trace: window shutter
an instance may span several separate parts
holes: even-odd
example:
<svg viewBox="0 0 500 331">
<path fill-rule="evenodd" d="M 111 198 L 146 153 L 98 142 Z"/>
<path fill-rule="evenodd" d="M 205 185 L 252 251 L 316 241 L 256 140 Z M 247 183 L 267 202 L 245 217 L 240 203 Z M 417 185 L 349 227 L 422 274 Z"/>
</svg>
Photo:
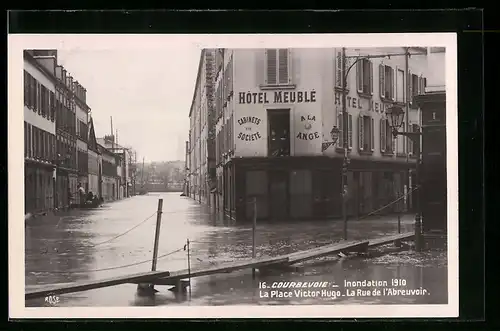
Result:
<svg viewBox="0 0 500 331">
<path fill-rule="evenodd" d="M 360 151 L 363 151 L 364 149 L 364 129 L 363 116 L 361 115 L 359 115 L 358 120 L 358 146 Z"/>
<path fill-rule="evenodd" d="M 370 146 L 372 153 L 374 150 L 374 118 L 371 118 L 370 125 Z"/>
<path fill-rule="evenodd" d="M 288 84 L 289 82 L 289 50 L 287 49 L 279 49 L 278 53 L 279 59 L 278 63 L 279 67 L 278 74 L 279 80 L 279 84 Z"/>
<path fill-rule="evenodd" d="M 342 88 L 343 85 L 342 80 L 343 79 L 342 76 L 342 52 L 337 52 L 336 59 L 336 78 L 335 76 L 336 82 L 336 86 Z"/>
<path fill-rule="evenodd" d="M 394 102 L 395 101 L 396 89 L 397 88 L 396 81 L 396 72 L 394 68 L 391 68 L 391 72 L 392 76 L 391 78 L 392 88 L 391 98 Z"/>
<path fill-rule="evenodd" d="M 385 98 L 385 70 L 384 65 L 380 64 L 379 67 L 379 84 L 380 96 L 381 98 Z"/>
<path fill-rule="evenodd" d="M 340 110 L 337 116 L 338 117 L 338 121 L 339 135 L 337 142 L 337 146 L 341 148 L 342 146 L 343 148 L 343 142 L 344 138 L 343 131 L 343 122 L 342 113 Z"/>
<path fill-rule="evenodd" d="M 267 49 L 266 52 L 266 83 L 272 85 L 277 84 L 277 66 L 276 68 L 277 62 L 277 50 L 275 49 Z"/>
<path fill-rule="evenodd" d="M 424 88 L 423 93 L 425 93 L 425 89 L 427 86 L 427 81 L 425 77 L 423 79 L 423 86 Z"/>
<path fill-rule="evenodd" d="M 28 95 L 29 91 L 28 86 L 28 75 L 26 70 L 24 70 L 24 76 L 23 80 L 24 86 L 24 105 L 27 106 L 28 106 Z M 25 128 L 25 132 L 27 132 L 26 130 Z"/>
<path fill-rule="evenodd" d="M 348 116 L 348 148 L 351 149 L 352 149 L 353 142 L 352 129 L 352 116 L 350 113 Z"/>
<path fill-rule="evenodd" d="M 380 119 L 380 151 L 383 153 L 385 153 L 386 149 L 386 120 L 384 119 Z"/>
<path fill-rule="evenodd" d="M 362 84 L 362 79 L 363 75 L 362 70 L 362 64 L 363 60 L 361 60 L 356 63 L 356 72 L 357 90 L 358 92 L 362 92 L 363 87 Z"/>
<path fill-rule="evenodd" d="M 372 61 L 368 61 L 369 63 L 369 90 L 370 94 L 373 95 L 373 65 Z"/>
<path fill-rule="evenodd" d="M 413 76 L 411 72 L 411 70 L 408 71 L 409 90 L 408 101 L 409 105 L 412 105 L 413 97 L 413 88 L 414 90 L 413 83 Z"/>
</svg>

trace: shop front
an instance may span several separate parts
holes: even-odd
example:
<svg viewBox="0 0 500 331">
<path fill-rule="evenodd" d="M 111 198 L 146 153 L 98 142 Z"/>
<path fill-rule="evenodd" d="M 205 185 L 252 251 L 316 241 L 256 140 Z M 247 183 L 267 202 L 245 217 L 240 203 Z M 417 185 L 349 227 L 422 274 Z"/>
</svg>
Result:
<svg viewBox="0 0 500 331">
<path fill-rule="evenodd" d="M 25 213 L 32 213 L 54 209 L 54 166 L 51 164 L 44 163 L 33 161 L 35 162 L 25 161 Z"/>
<path fill-rule="evenodd" d="M 257 218 L 262 220 L 281 221 L 333 219 L 342 217 L 341 174 L 342 158 L 314 157 L 278 157 L 276 158 L 235 158 L 227 168 L 229 173 L 235 177 L 233 185 L 235 200 L 234 211 L 231 210 L 230 194 L 231 190 L 227 192 L 225 200 L 229 200 L 229 210 L 235 216 L 237 221 L 249 221 L 253 219 L 254 198 L 257 202 Z M 404 211 L 404 186 L 409 164 L 403 163 L 356 160 L 351 160 L 348 176 L 348 190 L 347 211 L 348 217 L 358 217 L 372 213 L 384 214 Z"/>
</svg>

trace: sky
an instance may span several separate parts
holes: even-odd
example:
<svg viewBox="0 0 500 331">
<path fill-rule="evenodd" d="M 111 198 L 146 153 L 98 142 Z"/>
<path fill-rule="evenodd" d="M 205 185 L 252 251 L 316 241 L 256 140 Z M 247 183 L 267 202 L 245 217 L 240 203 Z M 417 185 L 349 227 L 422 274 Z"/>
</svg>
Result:
<svg viewBox="0 0 500 331">
<path fill-rule="evenodd" d="M 87 91 L 87 102 L 90 108 L 95 127 L 96 137 L 99 138 L 111 133 L 111 116 L 114 131 L 118 130 L 117 137 L 119 145 L 131 146 L 137 152 L 138 162 L 144 157 L 146 162 L 180 160 L 185 160 L 185 142 L 188 138 L 189 124 L 189 111 L 192 101 L 200 54 L 200 48 L 195 45 L 183 45 L 178 48 L 167 48 L 141 49 L 137 47 L 129 49 L 76 49 L 58 50 L 58 63 L 64 66 L 68 71 Z"/>
</svg>

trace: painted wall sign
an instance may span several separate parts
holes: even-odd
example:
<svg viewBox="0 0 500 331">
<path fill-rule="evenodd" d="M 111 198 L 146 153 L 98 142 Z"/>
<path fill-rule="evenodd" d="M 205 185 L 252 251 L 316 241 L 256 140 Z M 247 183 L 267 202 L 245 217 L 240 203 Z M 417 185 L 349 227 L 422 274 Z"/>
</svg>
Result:
<svg viewBox="0 0 500 331">
<path fill-rule="evenodd" d="M 388 103 L 382 103 L 360 98 L 358 98 L 347 96 L 346 101 L 347 107 L 352 108 L 360 109 L 361 110 L 366 109 L 364 110 L 379 112 L 383 112 L 392 105 Z M 336 91 L 335 96 L 335 105 L 342 105 L 342 93 Z"/>
<path fill-rule="evenodd" d="M 308 115 L 306 116 L 301 116 L 300 118 L 301 122 L 306 122 L 304 125 L 304 130 L 305 128 L 306 132 L 299 132 L 296 137 L 297 139 L 304 140 L 310 140 L 319 139 L 320 137 L 319 132 L 307 132 L 312 128 L 312 124 L 309 122 L 315 122 L 317 118 L 313 115 Z"/>
<path fill-rule="evenodd" d="M 276 104 L 287 103 L 312 103 L 316 102 L 316 93 L 315 89 L 310 91 L 285 91 L 263 92 L 239 92 L 238 96 L 239 104 L 268 104 L 272 103 Z"/>
<path fill-rule="evenodd" d="M 244 116 L 237 120 L 237 122 L 240 126 L 244 126 L 246 131 L 252 131 L 252 125 L 248 125 L 250 124 L 254 124 L 255 126 L 259 126 L 261 122 L 261 119 L 257 117 L 253 116 Z M 262 137 L 259 131 L 252 133 L 246 133 L 240 132 L 237 137 L 239 139 L 242 141 L 255 141 L 262 138 Z"/>
</svg>

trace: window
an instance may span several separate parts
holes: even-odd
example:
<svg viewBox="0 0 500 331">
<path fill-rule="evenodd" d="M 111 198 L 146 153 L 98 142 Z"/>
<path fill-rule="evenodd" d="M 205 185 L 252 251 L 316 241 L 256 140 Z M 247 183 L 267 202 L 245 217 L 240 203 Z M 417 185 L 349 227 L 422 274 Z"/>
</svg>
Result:
<svg viewBox="0 0 500 331">
<path fill-rule="evenodd" d="M 396 84 L 396 96 L 395 98 L 396 102 L 400 103 L 404 103 L 405 87 L 406 83 L 405 82 L 405 76 L 404 71 L 398 68 L 397 67 Z"/>
<path fill-rule="evenodd" d="M 24 122 L 24 156 L 27 157 L 28 155 L 28 126 L 27 122 Z"/>
<path fill-rule="evenodd" d="M 55 96 L 54 92 L 50 91 L 50 100 L 49 98 L 50 104 L 50 118 L 52 122 L 55 122 L 56 111 Z"/>
<path fill-rule="evenodd" d="M 268 122 L 269 126 L 268 143 L 268 156 L 290 156 L 290 114 L 288 109 L 285 110 L 268 110 Z"/>
<path fill-rule="evenodd" d="M 381 119 L 380 122 L 380 149 L 381 153 L 386 154 L 394 154 L 395 148 L 396 139 L 394 137 L 392 133 L 392 128 L 391 128 L 388 120 L 386 119 Z"/>
<path fill-rule="evenodd" d="M 394 101 L 395 97 L 395 82 L 394 75 L 395 77 L 394 69 L 389 66 L 381 64 L 379 67 L 380 92 L 380 97 L 384 99 Z"/>
<path fill-rule="evenodd" d="M 34 111 L 36 112 L 37 110 L 37 86 L 36 80 L 30 74 L 29 78 L 30 82 L 30 108 Z"/>
<path fill-rule="evenodd" d="M 266 62 L 265 85 L 287 85 L 291 83 L 290 66 L 290 53 L 288 49 L 268 49 L 265 51 L 266 57 Z"/>
<path fill-rule="evenodd" d="M 344 129 L 343 131 L 344 123 L 342 113 L 342 111 L 339 111 L 337 119 L 339 134 L 337 141 L 337 148 L 339 148 L 343 149 L 344 147 Z M 348 130 L 347 134 L 348 138 L 348 149 L 352 149 L 352 115 L 348 113 Z"/>
<path fill-rule="evenodd" d="M 24 87 L 24 105 L 29 107 L 29 92 L 30 94 L 29 87 L 29 83 L 30 83 L 28 71 L 24 70 L 24 81 L 23 79 Z"/>
<path fill-rule="evenodd" d="M 369 116 L 360 115 L 358 118 L 358 143 L 359 151 L 364 152 L 374 152 L 374 119 Z"/>
<path fill-rule="evenodd" d="M 418 145 L 419 141 L 415 141 L 408 138 L 408 154 L 411 156 L 416 156 L 416 153 L 418 153 Z M 418 132 L 420 131 L 419 126 L 418 124 L 410 124 L 408 127 L 408 131 L 411 132 Z"/>
<path fill-rule="evenodd" d="M 416 75 L 410 73 L 410 78 L 411 76 L 410 83 L 410 97 L 411 97 L 410 101 L 410 105 L 413 105 L 413 99 L 416 95 L 420 95 L 425 93 L 425 88 L 427 85 L 427 81 L 425 77 Z"/>
<path fill-rule="evenodd" d="M 357 86 L 358 93 L 366 95 L 372 95 L 373 91 L 373 67 L 372 62 L 368 59 L 360 59 L 356 64 L 356 68 L 357 68 L 356 72 Z"/>
</svg>

